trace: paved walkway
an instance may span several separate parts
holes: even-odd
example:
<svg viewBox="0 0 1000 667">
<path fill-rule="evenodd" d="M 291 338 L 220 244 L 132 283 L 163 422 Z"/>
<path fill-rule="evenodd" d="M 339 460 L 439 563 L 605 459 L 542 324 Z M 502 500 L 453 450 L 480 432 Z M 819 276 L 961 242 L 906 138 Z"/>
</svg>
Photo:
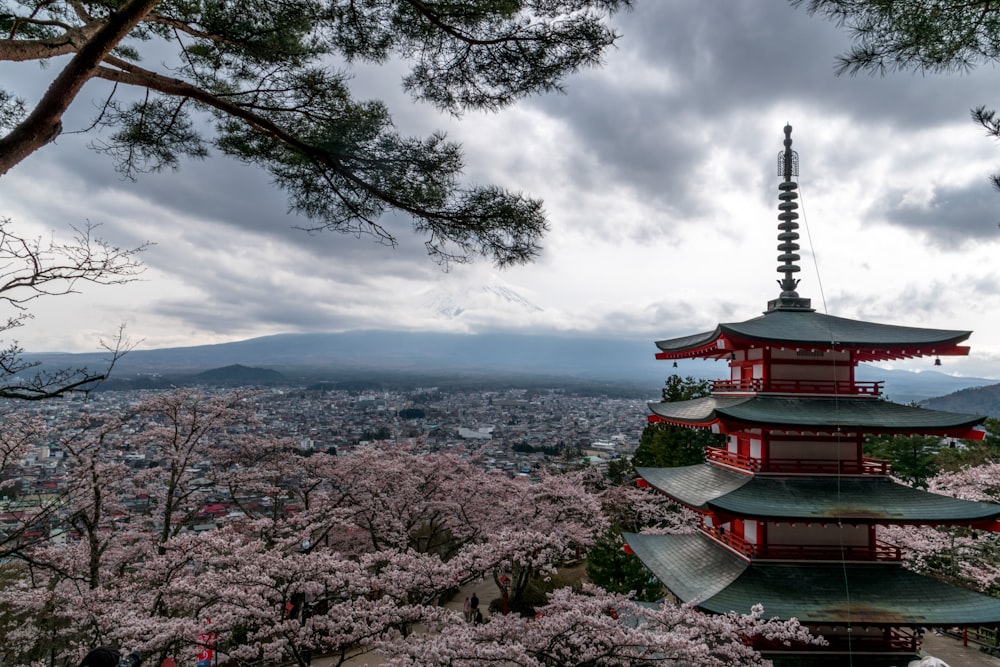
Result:
<svg viewBox="0 0 1000 667">
<path fill-rule="evenodd" d="M 970 641 L 968 646 L 963 646 L 962 640 L 948 635 L 939 636 L 929 631 L 924 637 L 923 646 L 923 653 L 938 658 L 946 663 L 951 667 L 1000 667 L 1000 658 L 991 656 L 979 650 L 979 646 Z"/>
</svg>

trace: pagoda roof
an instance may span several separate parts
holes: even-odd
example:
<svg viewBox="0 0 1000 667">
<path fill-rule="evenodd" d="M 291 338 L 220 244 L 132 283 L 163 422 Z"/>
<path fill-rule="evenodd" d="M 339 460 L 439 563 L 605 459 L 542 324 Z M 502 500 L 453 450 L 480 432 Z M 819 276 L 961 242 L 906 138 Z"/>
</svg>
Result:
<svg viewBox="0 0 1000 667">
<path fill-rule="evenodd" d="M 661 352 L 656 356 L 667 359 L 709 357 L 718 357 L 732 350 L 745 348 L 759 344 L 769 344 L 773 346 L 848 349 L 855 350 L 857 361 L 887 360 L 927 355 L 968 354 L 968 348 L 957 346 L 971 335 L 972 331 L 946 330 L 882 324 L 849 319 L 823 314 L 810 310 L 778 308 L 743 322 L 719 324 L 714 330 L 655 342 Z"/>
<path fill-rule="evenodd" d="M 870 397 L 858 398 L 801 398 L 761 396 L 724 397 L 708 396 L 685 401 L 649 403 L 649 408 L 655 416 L 652 421 L 662 421 L 695 428 L 706 428 L 715 424 L 768 426 L 778 430 L 832 431 L 838 429 L 842 431 L 957 434 L 968 430 L 984 421 L 986 417 L 932 410 L 893 403 Z"/>
<path fill-rule="evenodd" d="M 638 474 L 657 490 L 694 509 L 713 510 L 736 516 L 750 516 L 779 521 L 823 521 L 917 523 L 970 523 L 995 520 L 1000 516 L 1000 505 L 959 499 L 912 488 L 883 477 L 832 477 L 814 478 L 751 476 L 705 464 L 671 468 L 637 468 Z"/>
<path fill-rule="evenodd" d="M 1000 623 L 1000 599 L 980 594 L 911 572 L 896 564 L 820 563 L 773 563 L 747 562 L 701 534 L 671 535 L 624 534 L 625 541 L 651 572 L 681 600 L 711 613 L 724 614 L 733 611 L 747 615 L 755 604 L 763 605 L 765 617 L 796 618 L 802 623 L 815 625 L 858 624 L 909 626 L 995 625 Z"/>
</svg>

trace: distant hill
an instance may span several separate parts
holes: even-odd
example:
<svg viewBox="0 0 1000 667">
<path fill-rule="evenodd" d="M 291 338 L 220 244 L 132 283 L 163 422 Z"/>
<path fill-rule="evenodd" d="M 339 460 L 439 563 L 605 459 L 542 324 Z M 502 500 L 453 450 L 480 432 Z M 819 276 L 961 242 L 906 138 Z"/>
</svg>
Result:
<svg viewBox="0 0 1000 667">
<path fill-rule="evenodd" d="M 944 396 L 929 399 L 921 402 L 922 406 L 933 409 L 961 413 L 984 415 L 994 418 L 1000 419 L 1000 384 L 993 384 L 987 386 L 963 389 Z"/>
<path fill-rule="evenodd" d="M 224 344 L 150 350 L 133 350 L 117 363 L 112 380 L 105 388 L 136 388 L 190 384 L 200 372 L 237 366 L 274 371 L 288 383 L 308 385 L 321 381 L 373 387 L 407 378 L 413 382 L 432 384 L 445 380 L 479 386 L 524 381 L 581 384 L 597 386 L 608 383 L 638 387 L 643 394 L 655 399 L 669 374 L 709 379 L 727 378 L 729 371 L 723 362 L 681 360 L 675 365 L 655 359 L 656 345 L 650 340 L 494 333 L 473 335 L 417 332 L 355 331 L 330 334 L 283 334 Z M 890 371 L 863 365 L 856 371 L 859 381 L 884 380 L 884 391 L 892 401 L 904 403 L 928 399 L 971 387 L 996 384 L 997 380 L 955 377 L 935 372 Z M 106 364 L 106 354 L 44 354 L 25 355 L 48 369 L 86 366 L 97 369 Z M 248 384 L 273 384 L 281 381 L 254 374 Z M 221 376 L 247 372 L 232 369 Z"/>
<path fill-rule="evenodd" d="M 271 369 L 253 368 L 238 364 L 234 364 L 226 367 L 208 370 L 194 376 L 193 380 L 195 383 L 230 386 L 248 386 L 263 385 L 268 386 L 288 384 L 288 379 L 282 374 Z"/>
<path fill-rule="evenodd" d="M 981 387 L 997 383 L 996 379 L 955 376 L 935 371 L 925 370 L 920 372 L 895 370 L 889 371 L 873 366 L 860 364 L 856 372 L 856 379 L 860 381 L 884 381 L 884 394 L 891 401 L 905 404 L 922 401 L 965 389 Z"/>
</svg>

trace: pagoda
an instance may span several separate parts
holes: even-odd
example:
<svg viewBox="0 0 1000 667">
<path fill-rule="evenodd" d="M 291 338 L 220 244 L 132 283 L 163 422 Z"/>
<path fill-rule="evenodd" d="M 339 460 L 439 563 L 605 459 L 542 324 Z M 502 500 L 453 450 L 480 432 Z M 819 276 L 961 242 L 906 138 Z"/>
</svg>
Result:
<svg viewBox="0 0 1000 667">
<path fill-rule="evenodd" d="M 703 359 L 728 361 L 729 378 L 711 382 L 711 395 L 686 401 L 651 403 L 649 421 L 723 433 L 725 446 L 708 447 L 704 464 L 673 468 L 638 468 L 640 486 L 649 486 L 698 514 L 697 532 L 680 535 L 625 534 L 626 545 L 679 600 L 711 613 L 749 613 L 753 604 L 763 604 L 765 617 L 795 618 L 828 641 L 828 646 L 756 646 L 777 665 L 899 665 L 917 656 L 920 628 L 1000 624 L 1000 601 L 903 568 L 901 547 L 879 540 L 879 529 L 889 525 L 958 526 L 987 530 L 999 529 L 1000 505 L 967 501 L 921 491 L 893 481 L 888 463 L 864 457 L 863 444 L 866 434 L 918 434 L 981 439 L 983 417 L 943 412 L 892 403 L 882 397 L 882 383 L 856 381 L 857 363 L 969 354 L 963 343 L 972 332 L 885 325 L 819 314 L 798 292 L 797 154 L 791 149 L 791 126 L 785 126 L 784 151 L 779 154 L 779 293 L 762 315 L 743 322 L 721 324 L 711 331 L 657 342 L 659 360 Z"/>
</svg>

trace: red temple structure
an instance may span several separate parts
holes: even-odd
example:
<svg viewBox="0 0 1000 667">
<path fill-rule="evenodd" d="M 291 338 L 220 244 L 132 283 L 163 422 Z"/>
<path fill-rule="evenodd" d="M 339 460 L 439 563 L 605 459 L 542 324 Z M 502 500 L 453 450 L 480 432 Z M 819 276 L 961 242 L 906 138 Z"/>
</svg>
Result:
<svg viewBox="0 0 1000 667">
<path fill-rule="evenodd" d="M 897 524 L 967 527 L 997 531 L 1000 505 L 966 501 L 925 492 L 893 481 L 888 463 L 864 457 L 862 446 L 866 434 L 927 434 L 958 438 L 982 438 L 981 417 L 929 410 L 883 400 L 881 383 L 856 381 L 857 363 L 929 356 L 966 355 L 969 349 L 962 344 L 972 332 L 885 325 L 823 315 L 797 294 L 797 155 L 791 148 L 791 126 L 785 126 L 784 150 L 779 156 L 779 284 L 782 291 L 761 316 L 743 322 L 721 324 L 711 331 L 658 342 L 658 360 L 709 359 L 729 361 L 730 377 L 712 383 L 712 395 L 687 401 L 652 403 L 649 420 L 725 434 L 726 446 L 707 449 L 705 464 L 674 468 L 639 468 L 640 484 L 650 486 L 700 515 L 700 531 L 684 535 L 624 535 L 629 548 L 678 599 L 710 613 L 749 612 L 754 604 L 762 604 L 766 617 L 795 618 L 829 641 L 829 646 L 757 646 L 777 665 L 900 665 L 917 656 L 918 628 L 1000 624 L 1000 601 L 905 569 L 900 548 L 879 540 L 879 527 Z"/>
</svg>

